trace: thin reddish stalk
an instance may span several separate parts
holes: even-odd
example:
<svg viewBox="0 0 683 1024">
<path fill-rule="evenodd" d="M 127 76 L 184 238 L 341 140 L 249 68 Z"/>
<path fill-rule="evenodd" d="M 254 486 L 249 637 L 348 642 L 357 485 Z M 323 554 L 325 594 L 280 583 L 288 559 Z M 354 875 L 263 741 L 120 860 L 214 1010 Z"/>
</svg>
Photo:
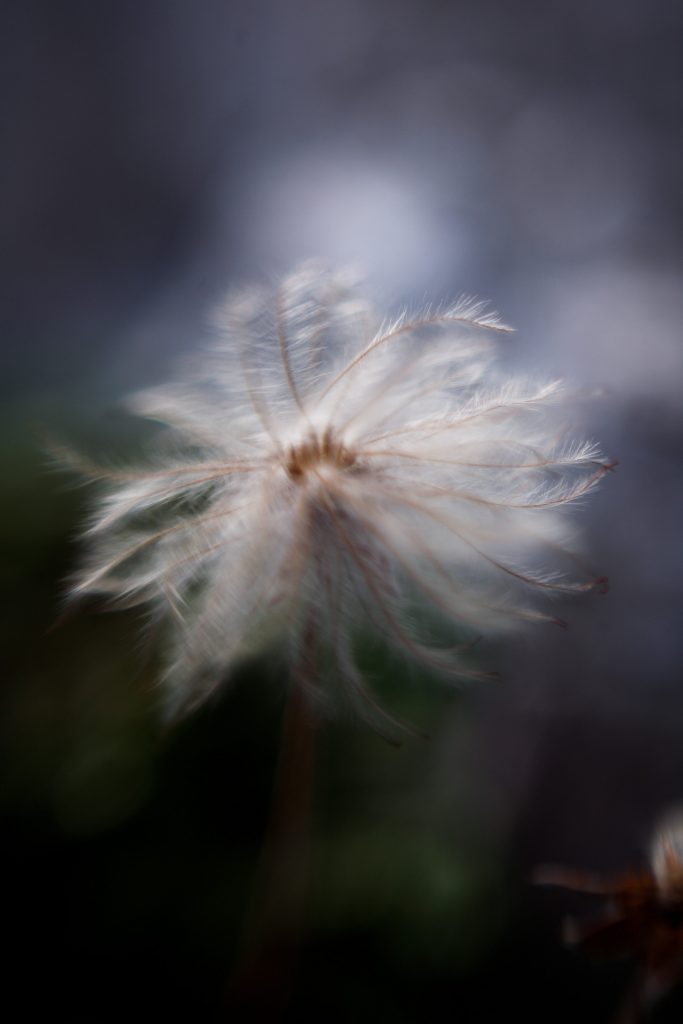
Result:
<svg viewBox="0 0 683 1024">
<path fill-rule="evenodd" d="M 291 998 L 305 932 L 311 841 L 311 828 L 314 782 L 316 721 L 303 687 L 293 681 L 284 714 L 281 747 L 276 771 L 270 815 L 243 938 L 241 954 L 228 982 L 227 1002 L 230 1009 L 239 1008 L 266 1019 L 277 1020 Z"/>
</svg>

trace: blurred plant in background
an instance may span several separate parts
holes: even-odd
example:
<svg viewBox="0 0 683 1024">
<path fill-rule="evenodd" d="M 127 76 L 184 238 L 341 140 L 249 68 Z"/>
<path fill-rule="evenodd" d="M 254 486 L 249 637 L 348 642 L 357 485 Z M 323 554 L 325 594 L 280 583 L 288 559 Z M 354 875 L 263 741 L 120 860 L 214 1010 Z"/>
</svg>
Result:
<svg viewBox="0 0 683 1024">
<path fill-rule="evenodd" d="M 567 943 L 574 944 L 589 955 L 598 958 L 629 956 L 637 962 L 637 975 L 625 999 L 619 1018 L 620 1024 L 634 1024 L 647 1018 L 654 1005 L 683 977 L 683 814 L 678 810 L 669 814 L 657 826 L 651 846 L 649 867 L 623 873 L 615 878 L 607 878 L 559 867 L 538 868 L 534 878 L 539 884 L 554 885 L 576 892 L 589 894 L 608 901 L 605 911 L 599 918 L 582 923 L 571 917 L 564 923 Z"/>
</svg>

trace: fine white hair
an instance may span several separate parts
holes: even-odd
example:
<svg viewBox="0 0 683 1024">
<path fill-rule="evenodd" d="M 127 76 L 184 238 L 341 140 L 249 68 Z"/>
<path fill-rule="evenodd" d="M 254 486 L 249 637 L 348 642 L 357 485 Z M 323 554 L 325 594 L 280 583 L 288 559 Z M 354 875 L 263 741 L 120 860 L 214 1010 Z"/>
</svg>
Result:
<svg viewBox="0 0 683 1024">
<path fill-rule="evenodd" d="M 386 713 L 377 706 L 357 665 L 355 646 L 360 628 L 371 628 L 404 654 L 448 675 L 474 675 L 463 644 L 445 648 L 428 635 L 438 620 L 469 638 L 536 620 L 561 621 L 537 606 L 539 596 L 588 590 L 602 583 L 576 567 L 566 509 L 584 497 L 610 468 L 593 442 L 566 439 L 559 422 L 561 383 L 500 379 L 494 364 L 497 340 L 511 330 L 481 302 L 466 300 L 381 322 L 351 276 L 308 263 L 273 287 L 247 288 L 230 295 L 216 315 L 213 345 L 189 367 L 185 379 L 134 396 L 134 411 L 168 426 L 167 442 L 147 467 L 132 472 L 86 467 L 87 475 L 99 478 L 103 489 L 85 535 L 89 552 L 71 590 L 74 595 L 101 593 L 124 605 L 147 604 L 172 625 L 164 689 L 172 714 L 204 701 L 244 656 L 274 641 L 285 648 L 294 680 L 322 695 L 335 693 L 379 728 L 390 730 Z"/>
</svg>

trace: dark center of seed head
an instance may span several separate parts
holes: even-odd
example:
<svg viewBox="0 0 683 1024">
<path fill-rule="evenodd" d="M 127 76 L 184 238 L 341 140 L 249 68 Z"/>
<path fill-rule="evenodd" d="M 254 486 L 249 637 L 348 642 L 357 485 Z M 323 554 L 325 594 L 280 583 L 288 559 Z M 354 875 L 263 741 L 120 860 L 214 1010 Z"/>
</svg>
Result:
<svg viewBox="0 0 683 1024">
<path fill-rule="evenodd" d="M 292 446 L 289 450 L 286 465 L 286 471 L 290 478 L 296 482 L 302 482 L 309 471 L 323 465 L 331 466 L 341 470 L 347 469 L 355 463 L 355 455 L 335 437 L 329 428 L 321 435 L 311 432 L 300 444 Z"/>
</svg>

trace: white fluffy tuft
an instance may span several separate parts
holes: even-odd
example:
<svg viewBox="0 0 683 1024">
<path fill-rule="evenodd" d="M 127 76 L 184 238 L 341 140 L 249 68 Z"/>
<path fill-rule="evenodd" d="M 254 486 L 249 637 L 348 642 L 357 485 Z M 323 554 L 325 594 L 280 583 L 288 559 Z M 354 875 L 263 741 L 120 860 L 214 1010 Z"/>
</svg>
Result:
<svg viewBox="0 0 683 1024">
<path fill-rule="evenodd" d="M 170 427 L 174 454 L 159 458 L 153 468 L 129 473 L 80 466 L 105 486 L 97 510 L 85 531 L 90 553 L 74 585 L 73 594 L 103 593 L 126 605 L 147 603 L 172 624 L 173 642 L 166 677 L 169 708 L 176 713 L 204 701 L 240 658 L 276 638 L 286 645 L 292 670 L 302 683 L 327 684 L 380 728 L 383 715 L 365 686 L 353 652 L 358 626 L 369 624 L 402 652 L 443 672 L 468 674 L 462 649 L 431 646 L 416 621 L 440 618 L 475 637 L 482 631 L 553 617 L 537 609 L 534 597 L 551 592 L 584 591 L 601 582 L 578 572 L 567 549 L 568 525 L 562 510 L 588 493 L 609 469 L 595 444 L 561 441 L 554 418 L 561 384 L 498 380 L 493 367 L 495 335 L 511 330 L 481 303 L 468 300 L 380 324 L 350 278 L 308 264 L 273 289 L 249 289 L 232 295 L 215 317 L 216 339 L 185 380 L 134 397 L 133 409 Z"/>
</svg>

